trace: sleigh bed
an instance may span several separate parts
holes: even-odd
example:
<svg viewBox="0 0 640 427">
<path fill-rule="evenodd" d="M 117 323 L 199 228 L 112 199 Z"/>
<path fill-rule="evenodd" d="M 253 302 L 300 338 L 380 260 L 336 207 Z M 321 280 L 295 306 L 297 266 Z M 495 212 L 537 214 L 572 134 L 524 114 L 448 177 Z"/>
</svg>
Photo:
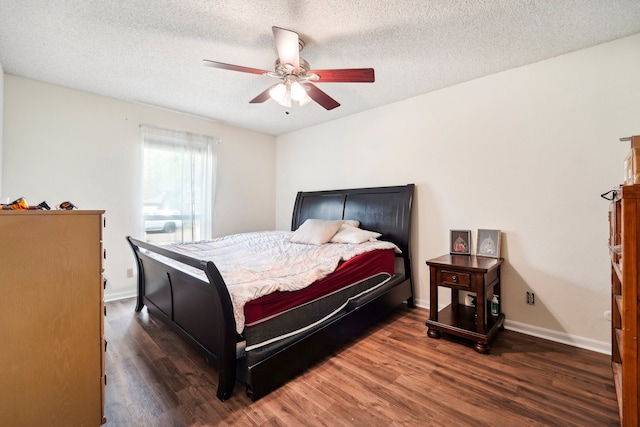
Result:
<svg viewBox="0 0 640 427">
<path fill-rule="evenodd" d="M 127 237 L 134 253 L 138 269 L 138 292 L 136 312 L 146 306 L 151 315 L 167 324 L 200 352 L 219 372 L 217 395 L 221 401 L 229 398 L 237 382 L 244 383 L 249 396 L 255 401 L 338 349 L 404 302 L 413 307 L 410 249 L 410 224 L 413 184 L 402 186 L 307 192 L 299 192 L 295 201 L 290 232 L 265 232 L 240 234 L 239 239 L 258 238 L 268 243 L 249 243 L 249 248 L 218 258 L 207 259 L 204 255 L 217 252 L 219 246 L 242 247 L 230 237 L 195 244 L 160 246 Z M 312 254 L 304 256 L 321 264 L 318 251 L 348 251 L 347 260 L 341 260 L 333 272 L 323 272 L 310 285 L 267 293 L 253 299 L 245 297 L 239 305 L 237 276 L 247 281 L 242 262 L 252 251 L 262 251 L 262 244 L 269 246 L 271 240 L 282 240 L 290 247 L 310 249 Z M 336 231 L 331 239 L 343 243 L 309 244 L 309 224 L 330 224 L 340 222 L 338 231 L 351 231 L 355 225 L 358 236 L 365 231 L 376 234 L 364 242 L 356 244 L 348 238 L 343 242 Z M 296 271 L 297 262 L 286 257 L 283 266 L 260 266 L 266 275 L 272 270 Z M 236 268 L 229 268 L 229 257 L 241 260 Z"/>
</svg>

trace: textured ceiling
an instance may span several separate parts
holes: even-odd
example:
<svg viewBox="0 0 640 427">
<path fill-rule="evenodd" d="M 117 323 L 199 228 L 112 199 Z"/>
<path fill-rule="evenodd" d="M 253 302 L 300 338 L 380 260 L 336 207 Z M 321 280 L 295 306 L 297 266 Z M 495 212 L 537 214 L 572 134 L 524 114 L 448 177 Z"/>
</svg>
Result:
<svg viewBox="0 0 640 427">
<path fill-rule="evenodd" d="M 521 66 L 640 32 L 640 0 L 413 0 L 403 1 L 357 0 L 346 1 L 254 0 L 209 1 L 199 0 L 0 0 L 0 61 L 6 73 L 133 102 L 137 102 L 209 118 L 223 123 L 273 135 L 282 134 L 508 69 Z M 248 102 L 274 82 L 271 77 L 203 67 L 202 58 L 271 71 L 277 55 L 270 27 L 277 26 L 298 32 L 307 44 L 300 54 L 316 69 L 373 67 L 376 75 L 375 83 L 318 83 L 318 87 L 342 104 L 329 112 L 315 103 L 287 110 L 271 100 L 259 105 Z"/>
</svg>

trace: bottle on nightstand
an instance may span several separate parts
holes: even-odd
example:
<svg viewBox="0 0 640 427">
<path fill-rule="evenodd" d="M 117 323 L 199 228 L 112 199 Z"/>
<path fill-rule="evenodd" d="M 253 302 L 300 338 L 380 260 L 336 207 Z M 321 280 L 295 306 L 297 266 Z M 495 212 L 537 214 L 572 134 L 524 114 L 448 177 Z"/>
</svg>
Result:
<svg viewBox="0 0 640 427">
<path fill-rule="evenodd" d="M 493 317 L 497 317 L 499 314 L 499 303 L 498 296 L 494 294 L 491 303 L 491 314 Z"/>
</svg>

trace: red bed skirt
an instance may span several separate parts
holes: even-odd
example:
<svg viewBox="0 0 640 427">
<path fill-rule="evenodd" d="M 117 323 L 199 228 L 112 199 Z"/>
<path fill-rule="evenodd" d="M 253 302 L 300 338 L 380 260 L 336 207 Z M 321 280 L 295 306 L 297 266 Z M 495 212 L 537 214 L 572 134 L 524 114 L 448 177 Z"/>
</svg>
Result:
<svg viewBox="0 0 640 427">
<path fill-rule="evenodd" d="M 290 309 L 329 294 L 347 286 L 365 279 L 373 275 L 384 272 L 393 275 L 395 258 L 394 250 L 376 250 L 362 254 L 340 264 L 334 272 L 303 289 L 291 292 L 278 291 L 249 302 L 244 306 L 246 326 L 250 326 L 275 316 Z"/>
</svg>

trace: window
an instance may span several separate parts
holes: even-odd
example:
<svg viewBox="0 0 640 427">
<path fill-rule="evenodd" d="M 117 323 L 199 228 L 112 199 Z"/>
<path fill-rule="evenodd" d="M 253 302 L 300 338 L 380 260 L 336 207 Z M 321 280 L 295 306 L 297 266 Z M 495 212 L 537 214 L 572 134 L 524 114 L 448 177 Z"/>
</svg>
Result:
<svg viewBox="0 0 640 427">
<path fill-rule="evenodd" d="M 214 146 L 218 141 L 211 137 L 141 125 L 141 135 L 143 150 L 143 211 L 145 236 L 146 240 L 156 242 L 190 242 L 210 239 L 212 235 L 212 217 L 215 188 L 215 159 Z"/>
</svg>

